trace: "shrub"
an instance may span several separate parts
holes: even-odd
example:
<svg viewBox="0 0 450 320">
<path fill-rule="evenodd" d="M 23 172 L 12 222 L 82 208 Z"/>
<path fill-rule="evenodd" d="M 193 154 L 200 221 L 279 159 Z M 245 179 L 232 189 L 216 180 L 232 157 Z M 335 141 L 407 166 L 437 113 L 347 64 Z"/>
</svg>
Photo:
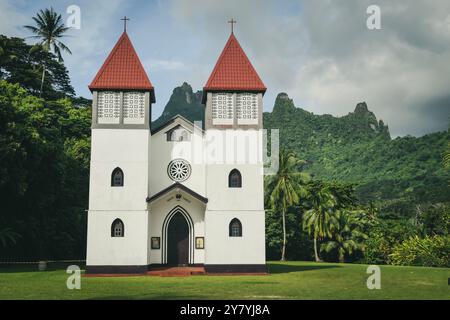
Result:
<svg viewBox="0 0 450 320">
<path fill-rule="evenodd" d="M 389 255 L 389 262 L 394 265 L 412 265 L 432 267 L 450 267 L 450 236 L 439 236 L 420 238 L 418 236 L 414 236 L 393 247 L 393 253 Z"/>
</svg>

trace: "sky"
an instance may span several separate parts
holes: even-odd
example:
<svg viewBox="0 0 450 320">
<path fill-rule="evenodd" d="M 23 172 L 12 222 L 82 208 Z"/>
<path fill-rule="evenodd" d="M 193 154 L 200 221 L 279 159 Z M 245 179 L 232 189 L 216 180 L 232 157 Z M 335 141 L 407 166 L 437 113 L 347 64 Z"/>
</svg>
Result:
<svg viewBox="0 0 450 320">
<path fill-rule="evenodd" d="M 123 31 L 123 23 L 120 19 L 125 15 L 130 18 L 127 31 L 140 58 L 155 88 L 157 102 L 153 105 L 152 116 L 155 120 L 161 113 L 175 87 L 187 81 L 195 90 L 201 90 L 213 68 L 230 34 L 230 26 L 227 22 L 231 17 L 236 20 L 235 35 L 268 89 L 264 98 L 264 111 L 271 111 L 278 92 L 285 92 L 293 99 L 296 106 L 318 114 L 345 115 L 353 111 L 357 103 L 365 101 L 378 118 L 388 124 L 392 136 L 419 135 L 448 129 L 450 116 L 450 0 L 349 0 L 343 1 L 321 0 L 229 0 L 225 1 L 203 0 L 53 0 L 0 0 L 0 34 L 23 37 L 31 35 L 23 26 L 32 23 L 31 17 L 40 9 L 52 6 L 66 19 L 71 15 L 66 12 L 69 5 L 77 5 L 81 11 L 80 29 L 71 29 L 63 42 L 72 50 L 73 55 L 64 54 L 64 59 L 77 95 L 91 98 L 88 86 Z M 380 9 L 381 29 L 370 30 L 365 22 L 372 15 L 367 13 L 367 7 L 376 4 Z"/>
</svg>

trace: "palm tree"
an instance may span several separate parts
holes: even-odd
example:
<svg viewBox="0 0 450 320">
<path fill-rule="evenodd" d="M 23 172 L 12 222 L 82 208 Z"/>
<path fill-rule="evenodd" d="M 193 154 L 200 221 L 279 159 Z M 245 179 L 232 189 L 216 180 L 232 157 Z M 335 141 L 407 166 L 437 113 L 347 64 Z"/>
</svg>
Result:
<svg viewBox="0 0 450 320">
<path fill-rule="evenodd" d="M 63 43 L 59 39 L 65 36 L 65 34 L 70 28 L 64 25 L 61 15 L 55 12 L 52 7 L 49 9 L 42 9 L 32 18 L 35 22 L 35 26 L 29 25 L 23 26 L 29 30 L 35 35 L 30 38 L 35 38 L 40 40 L 37 46 L 46 52 L 52 51 L 57 57 L 59 62 L 63 61 L 62 55 L 61 51 L 65 51 L 72 55 L 72 53 L 69 48 Z M 41 83 L 40 96 L 42 96 L 43 87 L 45 75 L 45 65 L 43 68 Z"/>
<path fill-rule="evenodd" d="M 448 142 L 447 146 L 444 152 L 443 159 L 443 161 L 444 167 L 450 169 L 450 142 Z"/>
<path fill-rule="evenodd" d="M 286 213 L 289 207 L 294 205 L 299 204 L 301 198 L 306 196 L 307 192 L 305 185 L 309 177 L 304 173 L 299 171 L 301 166 L 305 162 L 296 158 L 294 153 L 286 150 L 282 149 L 279 155 L 279 168 L 277 174 L 268 177 L 268 184 L 266 190 L 270 190 L 268 199 L 270 210 L 280 210 L 282 215 L 283 240 L 281 261 L 286 261 Z"/>
<path fill-rule="evenodd" d="M 306 211 L 303 217 L 303 228 L 307 231 L 309 235 L 313 234 L 314 242 L 314 247 L 315 261 L 317 262 L 321 261 L 317 248 L 317 241 L 327 237 L 331 238 L 333 225 L 334 213 L 337 202 L 335 197 L 329 189 L 329 186 L 325 185 L 321 182 L 315 182 L 310 185 L 309 195 L 310 193 L 309 201 L 312 208 Z"/>
<path fill-rule="evenodd" d="M 335 212 L 333 230 L 333 237 L 329 240 L 321 245 L 321 249 L 327 252 L 337 250 L 340 263 L 345 262 L 345 254 L 351 254 L 356 250 L 363 250 L 364 247 L 361 241 L 369 237 L 364 233 L 363 228 L 365 222 L 364 215 L 362 217 L 359 211 L 345 210 L 339 210 Z"/>
<path fill-rule="evenodd" d="M 0 242 L 4 248 L 5 247 L 9 244 L 7 243 L 10 242 L 13 244 L 15 244 L 17 240 L 17 239 L 21 238 L 21 235 L 15 232 L 10 228 L 5 228 L 0 230 Z"/>
</svg>

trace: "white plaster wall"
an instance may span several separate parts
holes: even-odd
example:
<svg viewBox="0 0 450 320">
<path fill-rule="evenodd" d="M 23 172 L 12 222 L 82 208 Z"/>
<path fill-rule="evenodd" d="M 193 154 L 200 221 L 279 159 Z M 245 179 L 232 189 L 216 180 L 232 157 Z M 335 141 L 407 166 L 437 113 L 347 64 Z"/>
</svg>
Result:
<svg viewBox="0 0 450 320">
<path fill-rule="evenodd" d="M 263 180 L 262 149 L 262 133 L 258 130 L 219 130 L 211 129 L 206 131 L 205 138 L 205 158 L 207 162 L 206 169 L 206 186 L 207 190 L 206 195 L 209 200 L 208 206 L 208 210 L 264 210 L 263 203 L 264 199 Z M 228 188 L 228 179 L 229 173 L 234 169 L 240 170 L 242 180 L 242 188 Z"/>
<path fill-rule="evenodd" d="M 205 242 L 205 264 L 265 264 L 265 215 L 264 211 L 205 211 L 205 218 L 206 233 Z M 233 218 L 239 219 L 242 225 L 242 237 L 229 237 L 229 224 Z"/>
<path fill-rule="evenodd" d="M 166 217 L 176 206 L 180 206 L 185 209 L 193 221 L 194 227 L 194 242 L 196 237 L 205 237 L 205 224 L 204 220 L 205 204 L 193 197 L 182 191 L 177 192 L 173 191 L 162 197 L 156 200 L 149 205 L 149 230 L 148 245 L 150 252 L 148 264 L 158 264 L 162 263 L 161 258 L 161 252 L 164 245 L 162 235 L 162 228 L 163 222 Z M 195 241 L 194 244 L 194 263 L 199 264 L 204 263 L 205 249 L 195 249 Z M 161 249 L 151 249 L 150 241 L 151 237 L 161 237 Z M 176 192 L 182 194 L 182 199 L 176 200 L 175 196 Z"/>
<path fill-rule="evenodd" d="M 136 211 L 132 212 L 126 211 L 89 211 L 88 216 L 87 259 L 86 263 L 91 266 L 100 265 L 118 265 L 122 266 L 129 265 L 147 265 L 147 261 L 148 215 L 148 211 Z M 124 237 L 111 237 L 111 225 L 116 218 L 122 219 L 124 226 Z"/>
<path fill-rule="evenodd" d="M 245 210 L 264 210 L 263 195 L 263 179 L 260 173 L 260 166 L 256 165 L 207 165 L 207 191 L 206 196 L 209 200 L 208 205 L 208 210 L 223 210 L 236 211 Z M 232 169 L 239 169 L 242 179 L 242 188 L 228 188 L 228 176 Z"/>
<path fill-rule="evenodd" d="M 204 196 L 205 194 L 205 181 L 204 164 L 191 158 L 191 154 L 189 152 L 185 156 L 176 151 L 174 156 L 172 153 L 174 149 L 179 150 L 191 150 L 192 143 L 190 141 L 178 142 L 167 141 L 166 132 L 181 123 L 177 121 L 155 134 L 151 137 L 151 141 L 149 173 L 149 196 L 151 196 L 174 183 L 167 175 L 167 169 L 169 162 L 175 158 L 181 158 L 186 160 L 190 163 L 192 171 L 190 177 L 181 183 L 184 185 L 198 193 Z"/>
<path fill-rule="evenodd" d="M 148 163 L 149 157 L 148 150 L 150 134 L 148 129 L 92 129 L 92 136 L 91 157 L 90 174 L 90 185 L 89 210 L 146 210 L 147 205 L 145 200 L 148 195 Z M 124 173 L 124 187 L 111 187 L 111 173 L 116 167 L 120 167 Z"/>
</svg>

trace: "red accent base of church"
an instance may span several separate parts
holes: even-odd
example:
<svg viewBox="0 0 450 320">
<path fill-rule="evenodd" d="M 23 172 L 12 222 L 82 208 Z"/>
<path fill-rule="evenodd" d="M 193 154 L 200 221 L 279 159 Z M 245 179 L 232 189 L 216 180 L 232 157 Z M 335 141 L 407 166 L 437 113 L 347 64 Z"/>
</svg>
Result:
<svg viewBox="0 0 450 320">
<path fill-rule="evenodd" d="M 168 267 L 164 268 L 156 268 L 152 269 L 147 272 L 147 275 L 154 276 L 182 276 L 201 275 L 205 275 L 206 273 L 205 268 L 203 267 Z"/>
<path fill-rule="evenodd" d="M 127 274 L 127 270 L 122 270 L 122 272 L 113 272 L 118 270 L 112 270 L 108 268 L 101 269 L 99 268 L 92 269 L 92 267 L 86 269 L 85 277 L 115 277 L 138 276 L 146 276 L 177 277 L 181 277 L 201 275 L 215 276 L 234 275 L 269 275 L 268 271 L 265 265 L 233 265 L 219 265 L 209 266 L 196 265 L 192 266 L 183 267 L 165 266 L 149 266 L 147 271 L 140 272 L 135 269 Z"/>
</svg>

